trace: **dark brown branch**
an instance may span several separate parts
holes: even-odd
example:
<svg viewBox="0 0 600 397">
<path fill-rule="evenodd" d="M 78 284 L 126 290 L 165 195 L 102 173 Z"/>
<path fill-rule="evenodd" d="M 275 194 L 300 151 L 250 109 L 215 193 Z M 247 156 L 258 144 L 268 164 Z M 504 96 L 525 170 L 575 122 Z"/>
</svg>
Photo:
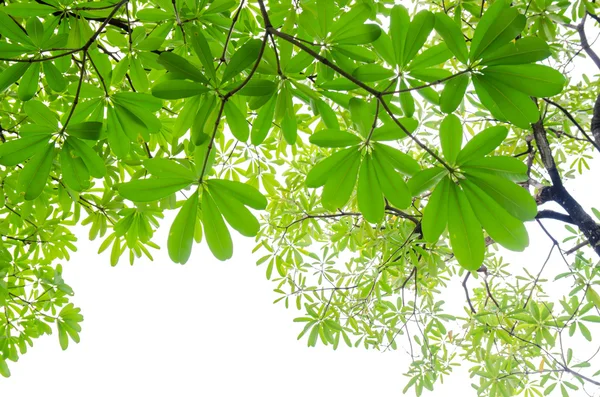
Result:
<svg viewBox="0 0 600 397">
<path fill-rule="evenodd" d="M 591 124 L 591 131 L 597 145 L 600 146 L 600 95 L 598 95 L 593 110 L 593 112 Z"/>
<path fill-rule="evenodd" d="M 589 240 L 586 240 L 578 244 L 572 248 L 566 251 L 565 250 L 565 255 L 569 255 L 588 245 L 589 245 Z"/>
<path fill-rule="evenodd" d="M 476 314 L 476 311 L 473 306 L 470 297 L 466 284 L 471 274 L 472 273 L 468 272 L 467 273 L 464 279 L 463 280 L 462 285 L 465 292 L 466 298 L 470 309 L 473 314 Z"/>
<path fill-rule="evenodd" d="M 558 220 L 563 222 L 572 224 L 576 225 L 576 224 L 571 217 L 567 214 L 563 214 L 555 211 L 549 210 L 539 210 L 536 219 L 545 219 L 543 218 Z"/>
<path fill-rule="evenodd" d="M 552 155 L 542 120 L 533 125 L 534 136 L 544 166 L 549 174 L 553 185 L 544 189 L 543 188 L 545 197 L 558 203 L 569 215 L 575 224 L 588 239 L 595 252 L 600 256 L 600 227 L 575 199 L 571 195 L 564 186 Z"/>
<path fill-rule="evenodd" d="M 586 14 L 583 18 L 579 25 L 577 25 L 577 31 L 578 31 L 582 48 L 593 61 L 600 70 L 600 57 L 592 50 L 588 41 L 587 36 L 585 32 L 585 24 L 586 16 L 592 14 Z"/>
</svg>

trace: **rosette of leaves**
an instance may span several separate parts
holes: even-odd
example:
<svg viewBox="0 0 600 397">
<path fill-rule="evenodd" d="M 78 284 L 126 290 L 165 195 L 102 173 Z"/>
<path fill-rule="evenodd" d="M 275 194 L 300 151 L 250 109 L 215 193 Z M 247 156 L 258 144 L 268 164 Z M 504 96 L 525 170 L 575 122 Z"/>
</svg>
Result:
<svg viewBox="0 0 600 397">
<path fill-rule="evenodd" d="M 350 111 L 357 133 L 329 128 L 318 131 L 310 136 L 310 142 L 324 148 L 341 148 L 314 166 L 306 176 L 306 185 L 311 188 L 323 187 L 321 198 L 322 206 L 329 210 L 341 209 L 346 205 L 358 183 L 356 191 L 359 209 L 367 221 L 377 223 L 383 219 L 387 200 L 390 204 L 399 209 L 406 209 L 411 203 L 411 196 L 403 176 L 412 176 L 420 170 L 418 163 L 411 156 L 381 142 L 403 139 L 407 136 L 397 125 L 385 124 L 375 128 L 374 117 L 365 101 L 354 99 L 350 101 Z M 415 130 L 417 121 L 406 118 L 399 121 Z"/>
<path fill-rule="evenodd" d="M 485 254 L 485 244 L 483 230 L 496 242 L 508 249 L 515 251 L 523 251 L 528 245 L 529 241 L 527 232 L 523 222 L 535 219 L 537 208 L 535 200 L 525 189 L 516 183 L 528 180 L 527 166 L 513 157 L 488 155 L 506 139 L 508 129 L 502 126 L 491 127 L 477 134 L 462 147 L 463 130 L 460 120 L 455 115 L 448 115 L 440 125 L 440 140 L 443 155 L 448 164 L 453 167 L 453 171 L 440 167 L 432 167 L 418 172 L 408 183 L 411 193 L 416 196 L 426 191 L 432 190 L 423 212 L 422 225 L 423 239 L 430 243 L 435 243 L 447 228 L 453 252 L 461 266 L 468 270 L 477 270 L 482 264 Z"/>
<path fill-rule="evenodd" d="M 400 106 L 405 116 L 412 117 L 415 112 L 414 90 L 425 99 L 441 108 L 442 112 L 449 114 L 455 111 L 462 103 L 470 83 L 474 84 L 475 92 L 481 104 L 498 120 L 508 121 L 521 128 L 528 128 L 540 118 L 540 112 L 530 97 L 548 97 L 560 94 L 566 82 L 564 75 L 548 66 L 535 64 L 551 56 L 550 48 L 544 40 L 534 36 L 517 38 L 525 27 L 526 18 L 505 0 L 499 0 L 492 4 L 478 23 L 469 48 L 462 32 L 460 19 L 453 19 L 445 13 L 435 13 L 425 10 L 418 12 L 411 21 L 407 8 L 398 4 L 391 10 L 389 35 L 382 33 L 373 45 L 378 54 L 392 69 L 379 64 L 367 63 L 353 69 L 353 76 L 364 82 L 380 82 L 388 93 L 398 93 Z M 351 81 L 341 78 L 320 86 L 326 89 L 348 90 L 353 88 Z M 434 29 L 443 41 L 422 51 L 421 49 Z M 453 72 L 443 65 L 454 56 L 459 63 L 467 67 Z M 444 82 L 444 88 L 440 93 L 433 86 Z"/>
<path fill-rule="evenodd" d="M 21 126 L 20 137 L 0 145 L 0 164 L 6 166 L 17 166 L 23 164 L 19 173 L 17 191 L 24 195 L 25 200 L 33 200 L 41 194 L 51 173 L 52 165 L 57 155 L 61 166 L 62 174 L 62 182 L 70 189 L 74 191 L 81 191 L 90 187 L 90 178 L 101 178 L 107 173 L 104 161 L 93 147 L 101 135 L 102 123 L 91 121 L 67 125 L 59 127 L 59 115 L 37 100 L 30 100 L 24 104 L 24 109 L 31 123 Z"/>
<path fill-rule="evenodd" d="M 259 210 L 265 209 L 267 204 L 266 198 L 256 189 L 250 185 L 239 182 L 221 179 L 210 179 L 199 182 L 201 167 L 194 170 L 174 160 L 162 158 L 144 159 L 144 168 L 153 176 L 145 179 L 138 179 L 118 185 L 119 193 L 125 198 L 138 203 L 151 202 L 164 199 L 192 186 L 198 186 L 183 203 L 171 226 L 167 243 L 169 255 L 174 262 L 184 264 L 189 259 L 194 240 L 199 243 L 204 235 L 211 251 L 217 259 L 224 260 L 231 258 L 233 251 L 231 235 L 225 221 L 234 229 L 244 236 L 255 236 L 259 229 L 258 220 L 247 207 Z"/>
<path fill-rule="evenodd" d="M 453 113 L 462 102 L 471 79 L 481 104 L 497 119 L 510 122 L 518 127 L 528 128 L 540 118 L 539 109 L 530 97 L 549 97 L 560 93 L 566 82 L 565 77 L 559 72 L 548 66 L 535 64 L 551 56 L 548 44 L 543 40 L 533 36 L 515 40 L 525 27 L 526 18 L 505 0 L 500 0 L 493 3 L 479 21 L 468 49 L 458 21 L 452 19 L 444 13 L 435 14 L 435 29 L 459 62 L 467 66 L 467 69 L 453 75 L 446 71 L 447 76 L 441 78 L 447 80 L 440 96 L 440 109 L 446 113 Z"/>
</svg>

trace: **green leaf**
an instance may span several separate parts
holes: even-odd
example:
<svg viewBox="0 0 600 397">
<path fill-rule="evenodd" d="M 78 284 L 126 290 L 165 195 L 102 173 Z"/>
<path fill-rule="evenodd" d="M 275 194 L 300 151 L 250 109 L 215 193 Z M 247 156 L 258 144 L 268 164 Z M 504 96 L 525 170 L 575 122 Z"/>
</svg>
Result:
<svg viewBox="0 0 600 397">
<path fill-rule="evenodd" d="M 111 96 L 112 100 L 117 103 L 126 108 L 131 109 L 140 108 L 148 111 L 153 112 L 159 111 L 162 107 L 162 101 L 156 98 L 149 94 L 133 92 L 119 92 Z"/>
<path fill-rule="evenodd" d="M 131 58 L 130 65 L 130 75 L 131 81 L 136 91 L 140 92 L 144 92 L 148 90 L 149 86 L 148 78 L 139 58 L 137 56 Z"/>
<path fill-rule="evenodd" d="M 336 45 L 332 47 L 332 53 L 338 52 L 354 60 L 361 62 L 373 63 L 378 59 L 376 54 L 370 50 L 364 47 L 359 47 L 351 45 Z M 309 55 L 308 57 L 311 62 L 307 63 L 304 69 L 310 65 L 314 59 Z M 383 34 L 379 37 L 388 37 Z"/>
<path fill-rule="evenodd" d="M 522 31 L 525 26 L 526 18 L 522 15 L 514 8 L 507 7 L 506 0 L 500 0 L 495 2 L 485 13 L 479 22 L 475 30 L 471 44 L 470 56 L 470 60 L 476 60 L 481 58 L 504 45 L 512 40 Z"/>
<path fill-rule="evenodd" d="M 52 61 L 43 62 L 43 70 L 46 81 L 48 85 L 53 91 L 60 92 L 64 92 L 66 89 L 68 84 L 67 81 L 63 75 L 57 68 Z"/>
<path fill-rule="evenodd" d="M 237 93 L 241 94 L 239 95 L 256 97 L 257 96 L 269 96 L 273 94 L 277 88 L 277 84 L 272 81 L 264 79 L 253 78 Z"/>
<path fill-rule="evenodd" d="M 186 80 L 169 80 L 156 84 L 152 89 L 152 95 L 158 98 L 171 100 L 176 99 L 186 98 L 202 94 L 208 92 L 208 87 L 202 83 L 194 82 Z"/>
<path fill-rule="evenodd" d="M 459 118 L 453 114 L 450 114 L 445 117 L 440 126 L 440 140 L 443 153 L 445 158 L 450 164 L 454 164 L 460 151 L 461 151 L 463 134 L 462 130 L 462 126 Z"/>
<path fill-rule="evenodd" d="M 106 167 L 103 158 L 100 157 L 95 150 L 91 148 L 88 144 L 81 140 L 75 137 L 71 136 L 65 142 L 66 145 L 70 145 L 73 149 L 82 159 L 89 171 L 92 176 L 96 178 L 102 178 L 106 173 Z"/>
<path fill-rule="evenodd" d="M 388 123 L 376 128 L 371 135 L 370 141 L 390 141 L 403 139 L 408 136 L 401 127 L 400 127 L 395 123 Z M 407 117 L 397 119 L 399 123 L 407 129 L 411 133 L 415 131 L 418 126 L 418 121 L 412 118 L 405 118 Z"/>
<path fill-rule="evenodd" d="M 162 52 L 158 58 L 158 63 L 165 67 L 166 70 L 183 79 L 188 79 L 208 85 L 208 81 L 199 69 L 184 58 L 171 52 Z"/>
<path fill-rule="evenodd" d="M 513 43 L 509 43 L 488 54 L 482 59 L 481 64 L 490 66 L 497 65 L 513 65 L 533 63 L 543 60 L 551 56 L 551 52 L 548 44 L 540 38 L 536 37 L 525 37 L 517 40 Z"/>
<path fill-rule="evenodd" d="M 324 186 L 321 198 L 322 203 L 325 208 L 333 211 L 339 208 L 343 208 L 348 201 L 354 189 L 357 179 L 361 158 L 360 152 L 354 149 L 352 153 L 331 172 Z"/>
<path fill-rule="evenodd" d="M 369 222 L 374 223 L 378 223 L 383 219 L 385 206 L 384 197 L 378 181 L 376 171 L 371 156 L 367 155 L 362 162 L 359 173 L 357 192 L 358 206 L 365 219 Z"/>
<path fill-rule="evenodd" d="M 66 129 L 66 133 L 70 136 L 82 139 L 89 140 L 98 140 L 100 137 L 103 124 L 100 122 L 92 121 L 73 124 L 69 124 Z"/>
<path fill-rule="evenodd" d="M 463 149 L 458 154 L 457 163 L 460 164 L 483 157 L 491 152 L 499 146 L 506 138 L 509 130 L 503 126 L 496 126 L 494 127 L 490 127 L 482 131 L 469 140 Z"/>
<path fill-rule="evenodd" d="M 0 42 L 0 52 L 6 57 L 15 58 L 32 51 L 34 51 L 21 45 L 12 43 Z"/>
<path fill-rule="evenodd" d="M 187 199 L 179 211 L 172 224 L 169 232 L 167 244 L 169 256 L 175 263 L 185 264 L 188 260 L 191 254 L 194 235 L 197 223 L 198 201 L 198 190 Z"/>
<path fill-rule="evenodd" d="M 332 34 L 330 38 L 332 44 L 342 45 L 347 44 L 356 45 L 372 43 L 374 41 L 378 39 L 381 34 L 381 30 L 379 26 L 372 24 L 365 24 L 338 34 Z"/>
<path fill-rule="evenodd" d="M 18 92 L 18 96 L 20 100 L 25 101 L 32 99 L 35 95 L 38 89 L 40 70 L 40 63 L 36 62 L 31 65 L 24 73 L 19 85 Z"/>
<path fill-rule="evenodd" d="M 33 45 L 33 43 L 20 26 L 9 16 L 4 12 L 0 10 L 0 35 L 9 39 L 14 42 L 21 43 L 27 45 Z M 4 10 L 7 7 L 3 7 Z M 28 66 L 30 64 L 24 64 Z M 0 88 L 0 93 L 2 90 Z M 0 87 L 2 87 L 1 83 Z"/>
<path fill-rule="evenodd" d="M 561 93 L 566 83 L 565 77 L 558 71 L 550 67 L 543 65 L 529 64 L 531 65 L 490 66 L 481 71 L 486 77 L 494 79 L 502 83 L 526 94 L 530 96 L 541 97 L 550 97 Z"/>
<path fill-rule="evenodd" d="M 10 371 L 5 359 L 1 357 L 0 358 L 0 375 L 1 375 L 6 378 L 9 378 L 11 375 Z"/>
<path fill-rule="evenodd" d="M 60 321 L 57 321 L 57 325 L 59 341 L 60 346 L 63 351 L 67 349 L 68 347 L 69 342 L 68 335 L 66 331 L 64 322 Z"/>
<path fill-rule="evenodd" d="M 120 184 L 118 187 L 119 194 L 125 198 L 135 202 L 149 202 L 159 200 L 169 196 L 187 187 L 191 184 L 190 180 L 186 178 L 181 178 L 156 178 L 137 180 Z"/>
<path fill-rule="evenodd" d="M 447 81 L 440 96 L 440 110 L 448 114 L 452 113 L 459 107 L 463 100 L 470 80 L 469 75 L 463 74 Z"/>
<path fill-rule="evenodd" d="M 331 129 L 325 129 L 314 133 L 310 136 L 309 141 L 313 144 L 322 147 L 331 148 L 352 146 L 360 144 L 362 141 L 359 137 L 353 134 L 346 131 L 335 130 Z"/>
<path fill-rule="evenodd" d="M 332 172 L 345 162 L 352 156 L 354 156 L 357 150 L 354 146 L 337 152 L 316 164 L 308 173 L 305 183 L 308 188 L 316 188 L 324 185 L 330 177 Z"/>
<path fill-rule="evenodd" d="M 590 322 L 599 323 L 600 323 L 600 316 L 596 315 L 589 315 L 587 316 L 583 316 L 581 319 L 581 320 Z"/>
<path fill-rule="evenodd" d="M 356 125 L 359 132 L 364 138 L 368 136 L 373 124 L 374 116 L 368 104 L 363 100 L 358 98 L 352 97 L 349 102 L 349 110 L 352 122 Z"/>
<path fill-rule="evenodd" d="M 232 0 L 214 0 L 216 1 L 211 2 L 209 7 L 203 12 L 206 14 L 217 13 L 221 13 L 229 10 L 236 5 L 236 2 Z"/>
<path fill-rule="evenodd" d="M 314 107 L 315 107 L 323 122 L 328 129 L 339 130 L 340 128 L 336 113 L 332 109 L 327 102 L 320 100 L 313 100 Z"/>
<path fill-rule="evenodd" d="M 112 107 L 108 105 L 107 110 L 107 138 L 111 149 L 119 159 L 123 159 L 128 155 L 130 148 L 130 140 L 123 130 L 123 127 L 118 117 L 116 110 Z"/>
<path fill-rule="evenodd" d="M 196 54 L 203 66 L 205 71 L 208 75 L 210 80 L 212 80 L 214 84 L 217 82 L 216 71 L 213 62 L 213 56 L 211 52 L 210 47 L 206 39 L 201 30 L 194 26 L 192 29 L 191 40 L 192 46 Z"/>
<path fill-rule="evenodd" d="M 67 186 L 72 189 L 79 192 L 86 190 L 90 187 L 89 178 L 90 180 L 90 174 L 83 160 L 78 156 L 74 156 L 73 153 L 68 146 L 64 146 L 60 153 L 60 161 L 61 165 L 62 179 Z"/>
<path fill-rule="evenodd" d="M 448 215 L 448 229 L 453 252 L 460 265 L 464 268 L 470 271 L 476 271 L 481 265 L 483 261 L 485 252 L 485 246 L 483 233 L 480 225 L 463 191 L 451 182 L 448 196 L 449 200 Z"/>
<path fill-rule="evenodd" d="M 25 3 L 12 3 L 7 5 L 3 7 L 3 11 L 10 15 L 17 17 L 26 17 L 47 16 L 58 10 L 50 5 L 32 2 L 27 2 Z"/>
<path fill-rule="evenodd" d="M 145 123 L 128 109 L 116 103 L 114 107 L 116 117 L 117 117 L 122 130 L 124 134 L 128 136 L 130 141 L 134 142 L 138 140 L 138 137 L 142 137 L 145 141 L 149 137 L 149 133 L 148 128 Z M 110 134 L 109 137 L 110 140 Z"/>
<path fill-rule="evenodd" d="M 407 185 L 401 175 L 397 173 L 392 164 L 379 151 L 373 151 L 375 173 L 378 181 L 384 195 L 392 205 L 399 209 L 404 209 L 411 205 L 411 195 Z"/>
<path fill-rule="evenodd" d="M 318 339 L 320 324 L 319 325 L 318 323 L 313 326 L 308 339 L 308 347 L 315 347 Z"/>
<path fill-rule="evenodd" d="M 233 254 L 233 247 L 230 233 L 225 224 L 217 206 L 208 191 L 203 191 L 201 203 L 202 211 L 202 223 L 204 228 L 204 232 L 209 248 L 215 257 L 220 260 L 223 261 L 231 258 Z"/>
<path fill-rule="evenodd" d="M 40 102 L 36 100 L 32 100 L 25 103 L 23 107 L 28 117 L 36 123 L 42 125 L 58 129 L 58 115 L 54 112 L 47 106 Z"/>
<path fill-rule="evenodd" d="M 281 103 L 280 105 L 282 110 L 283 116 L 281 120 L 280 127 L 286 142 L 291 145 L 295 144 L 297 137 L 297 121 L 292 100 L 292 96 L 289 87 L 286 85 L 281 91 L 278 98 Z M 275 117 L 277 118 L 277 111 L 276 109 Z"/>
<path fill-rule="evenodd" d="M 422 10 L 415 15 L 409 26 L 404 47 L 402 62 L 402 66 L 406 65 L 409 61 L 413 60 L 418 52 L 422 48 L 434 27 L 435 19 L 434 14 L 426 10 Z"/>
<path fill-rule="evenodd" d="M 474 75 L 473 80 L 476 92 L 483 105 L 489 109 L 497 118 L 509 121 L 517 126 L 521 128 L 528 129 L 532 123 L 537 122 L 540 116 L 539 111 L 535 104 L 529 96 L 506 85 L 482 75 Z"/>
<path fill-rule="evenodd" d="M 373 146 L 373 150 L 376 151 L 378 156 L 384 157 L 387 162 L 388 162 L 397 170 L 408 176 L 412 176 L 419 172 L 421 169 L 418 162 L 412 157 L 397 149 L 391 147 L 384 144 L 374 143 Z"/>
<path fill-rule="evenodd" d="M 31 65 L 30 63 L 18 62 L 20 63 L 15 63 L 6 68 L 5 70 L 0 73 L 0 93 L 2 93 L 7 89 L 13 84 L 21 78 Z M 0 16 L 3 15 L 0 11 Z M 1 21 L 0 24 L 1 27 Z"/>
<path fill-rule="evenodd" d="M 330 31 L 332 37 L 343 34 L 362 26 L 371 13 L 371 7 L 366 3 L 358 3 L 350 8 L 349 12 L 343 12 L 337 20 L 332 24 Z"/>
<path fill-rule="evenodd" d="M 425 82 L 415 79 L 407 78 L 408 83 L 412 88 L 416 89 L 417 93 L 429 102 L 439 107 L 439 102 L 440 98 L 438 92 L 428 85 L 427 87 Z"/>
<path fill-rule="evenodd" d="M 258 210 L 264 210 L 267 205 L 267 199 L 257 189 L 247 184 L 235 181 L 216 179 L 211 179 L 209 184 L 213 187 L 217 187 L 220 191 L 227 191 L 227 194 L 231 196 L 245 205 Z"/>
<path fill-rule="evenodd" d="M 30 158 L 35 154 L 43 151 L 50 144 L 49 141 L 52 135 L 48 134 L 35 134 L 35 135 L 23 137 L 21 138 L 9 141 L 0 145 L 0 164 L 2 165 L 11 167 L 21 163 Z"/>
<path fill-rule="evenodd" d="M 210 125 L 209 121 L 211 114 L 215 108 L 217 104 L 216 96 L 212 95 L 208 95 L 203 98 L 193 124 L 191 133 L 193 142 L 196 146 L 200 146 L 209 138 L 204 131 L 205 127 Z"/>
<path fill-rule="evenodd" d="M 435 30 L 440 35 L 450 51 L 454 54 L 459 61 L 464 64 L 468 63 L 468 49 L 460 26 L 455 22 L 445 13 L 435 13 Z"/>
<path fill-rule="evenodd" d="M 423 215 L 421 224 L 422 226 L 423 236 L 426 241 L 432 244 L 438 241 L 439 238 L 444 231 L 446 227 L 448 219 L 449 192 L 450 186 L 453 182 L 447 176 L 441 180 L 435 188 L 429 198 L 428 202 L 423 211 Z"/>
<path fill-rule="evenodd" d="M 491 197 L 499 204 L 510 214 L 514 217 L 522 221 L 527 221 L 535 219 L 537 212 L 537 206 L 534 198 L 530 195 L 528 191 L 517 185 L 501 177 L 480 172 L 470 170 L 467 174 L 469 180 Z"/>
<path fill-rule="evenodd" d="M 411 92 L 407 91 L 408 87 L 404 79 L 402 79 L 400 85 L 400 90 L 404 91 L 399 94 L 400 99 L 400 104 L 403 111 L 405 117 L 411 118 L 414 114 L 415 110 L 415 102 Z"/>
<path fill-rule="evenodd" d="M 190 183 L 194 182 L 197 178 L 194 172 L 188 168 L 178 163 L 174 160 L 165 158 L 150 158 L 143 161 L 144 168 L 154 176 L 161 178 L 179 178 L 188 179 Z"/>
<path fill-rule="evenodd" d="M 395 51 L 395 59 L 397 65 L 404 65 L 404 50 L 408 31 L 410 23 L 410 17 L 407 9 L 401 5 L 394 5 L 390 14 L 390 34 L 392 45 Z"/>
<path fill-rule="evenodd" d="M 496 242 L 508 249 L 521 252 L 528 246 L 529 242 L 527 231 L 523 223 L 512 216 L 505 210 L 493 199 L 467 179 L 460 183 L 468 200 L 477 218 L 490 237 Z"/>
<path fill-rule="evenodd" d="M 251 143 L 254 145 L 259 145 L 263 142 L 267 135 L 272 125 L 273 120 L 275 111 L 276 103 L 276 96 L 273 96 L 259 111 L 257 116 L 254 120 L 252 124 L 251 133 Z"/>
<path fill-rule="evenodd" d="M 429 48 L 413 58 L 408 67 L 407 70 L 413 69 L 426 68 L 439 65 L 445 62 L 452 57 L 452 52 L 450 51 L 445 43 L 441 43 Z"/>
<path fill-rule="evenodd" d="M 581 322 L 579 322 L 577 323 L 581 332 L 581 333 L 587 341 L 591 341 L 592 339 L 592 335 L 589 329 Z"/>
<path fill-rule="evenodd" d="M 450 71 L 445 69 L 432 67 L 433 68 L 418 69 L 414 69 L 409 72 L 410 76 L 416 79 L 432 83 L 449 78 L 453 75 Z"/>
<path fill-rule="evenodd" d="M 366 64 L 358 67 L 353 71 L 352 75 L 357 79 L 363 82 L 374 82 L 383 80 L 387 80 L 395 75 L 394 71 L 387 69 L 380 65 L 376 64 Z"/>
<path fill-rule="evenodd" d="M 211 185 L 211 181 L 208 182 L 210 193 L 224 218 L 230 226 L 244 236 L 253 237 L 258 233 L 260 226 L 255 216 L 239 201 L 234 198 L 229 196 L 229 191 L 226 189 L 220 189 L 218 185 Z"/>
<path fill-rule="evenodd" d="M 491 157 L 482 157 L 473 159 L 465 162 L 461 165 L 461 169 L 466 171 L 473 170 L 484 172 L 499 176 L 515 182 L 524 182 L 528 180 L 527 171 L 527 165 L 516 158 L 504 156 L 493 156 Z"/>
<path fill-rule="evenodd" d="M 586 295 L 586 299 L 595 306 L 596 306 L 596 309 L 600 309 L 600 294 L 599 294 L 591 287 L 590 286 L 587 290 Z"/>
<path fill-rule="evenodd" d="M 257 39 L 252 39 L 247 42 L 236 51 L 231 58 L 224 72 L 221 83 L 225 83 L 232 78 L 238 75 L 244 70 L 252 65 L 257 61 L 260 51 L 261 53 L 262 41 Z"/>
<path fill-rule="evenodd" d="M 447 170 L 445 168 L 437 167 L 432 167 L 427 169 L 420 171 L 413 176 L 408 182 L 408 186 L 413 198 L 420 194 L 427 190 L 431 189 L 447 174 Z"/>
<path fill-rule="evenodd" d="M 23 168 L 19 175 L 18 183 L 20 192 L 23 192 L 26 200 L 32 200 L 38 197 L 42 192 L 45 186 L 51 170 L 55 152 L 53 144 L 47 144 L 45 150 L 36 153 Z"/>
<path fill-rule="evenodd" d="M 242 112 L 236 105 L 233 101 L 230 100 L 225 103 L 224 111 L 227 122 L 231 131 L 235 138 L 242 142 L 246 142 L 249 136 L 250 132 L 249 126 L 245 116 Z"/>
</svg>

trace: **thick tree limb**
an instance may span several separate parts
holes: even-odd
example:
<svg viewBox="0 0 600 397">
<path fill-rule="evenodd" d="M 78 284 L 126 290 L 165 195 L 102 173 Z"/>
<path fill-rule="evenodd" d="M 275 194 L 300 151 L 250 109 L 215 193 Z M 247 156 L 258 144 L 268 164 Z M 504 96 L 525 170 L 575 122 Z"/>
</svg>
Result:
<svg viewBox="0 0 600 397">
<path fill-rule="evenodd" d="M 592 247 L 596 253 L 600 256 L 600 227 L 575 199 L 571 195 L 564 186 L 551 152 L 542 120 L 533 125 L 534 136 L 543 164 L 549 175 L 552 182 L 552 186 L 544 188 L 540 195 L 546 201 L 551 200 L 557 202 L 568 214 L 574 223 L 589 240 Z"/>
<path fill-rule="evenodd" d="M 587 15 L 591 14 L 586 14 L 583 18 L 579 25 L 577 25 L 577 31 L 578 31 L 582 48 L 586 53 L 593 61 L 600 70 L 600 57 L 592 50 L 588 41 L 587 36 L 585 32 L 585 23 Z"/>
<path fill-rule="evenodd" d="M 598 95 L 593 110 L 593 114 L 591 124 L 591 131 L 595 141 L 598 146 L 600 146 L 600 95 Z"/>
</svg>

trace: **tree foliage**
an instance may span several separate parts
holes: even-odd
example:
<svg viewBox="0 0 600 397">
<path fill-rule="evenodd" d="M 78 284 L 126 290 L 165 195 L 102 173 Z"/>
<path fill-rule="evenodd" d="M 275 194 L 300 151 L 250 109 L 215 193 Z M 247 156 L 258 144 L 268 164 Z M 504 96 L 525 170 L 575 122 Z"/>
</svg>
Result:
<svg viewBox="0 0 600 397">
<path fill-rule="evenodd" d="M 386 350 L 405 346 L 412 358 L 405 390 L 428 391 L 459 363 L 469 363 L 474 387 L 481 396 L 540 395 L 600 386 L 590 358 L 566 346 L 575 333 L 592 342 L 591 324 L 600 322 L 600 281 L 597 257 L 600 253 L 599 212 L 587 213 L 563 183 L 580 175 L 595 151 L 600 151 L 600 100 L 596 102 L 597 82 L 577 75 L 577 64 L 587 55 L 600 69 L 600 60 L 591 48 L 584 27 L 600 22 L 595 2 L 546 0 L 432 1 L 394 5 L 392 0 L 182 0 L 114 1 L 39 0 L 4 2 L 0 9 L 0 178 L 2 182 L 0 235 L 0 375 L 9 376 L 8 361 L 17 361 L 39 336 L 56 332 L 63 350 L 72 341 L 78 342 L 82 314 L 69 300 L 74 291 L 63 281 L 61 264 L 76 248 L 72 226 L 85 225 L 115 266 L 124 255 L 131 263 L 165 244 L 172 262 L 186 264 L 196 243 L 206 244 L 219 261 L 231 258 L 237 236 L 256 237 L 259 262 L 275 285 L 276 301 L 297 307 L 307 345 L 358 346 Z M 499 247 L 522 253 L 530 244 L 526 224 L 546 230 L 553 248 L 540 270 L 504 263 Z M 443 291 L 461 284 L 465 294 L 464 312 L 452 314 L 444 308 Z M 571 248 L 565 251 L 544 226 L 546 217 L 567 223 Z M 541 275 L 554 249 L 566 266 L 554 281 Z M 175 213 L 167 241 L 154 241 L 153 236 L 166 212 Z M 550 282 L 570 282 L 558 298 L 547 294 Z M 539 208 L 550 201 L 558 204 L 564 212 Z"/>
</svg>

